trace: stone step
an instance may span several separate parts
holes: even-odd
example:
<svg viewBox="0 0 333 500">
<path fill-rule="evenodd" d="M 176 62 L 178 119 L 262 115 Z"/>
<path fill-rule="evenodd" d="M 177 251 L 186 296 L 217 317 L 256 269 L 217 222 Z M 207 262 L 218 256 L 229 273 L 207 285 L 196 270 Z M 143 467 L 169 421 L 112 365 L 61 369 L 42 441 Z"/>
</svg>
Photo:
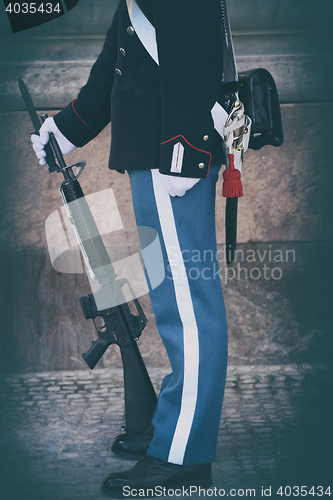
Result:
<svg viewBox="0 0 333 500">
<path fill-rule="evenodd" d="M 318 1 L 324 8 L 320 9 L 317 1 L 315 9 L 311 0 L 303 0 L 301 10 L 298 1 L 257 0 L 253 2 L 237 1 L 229 2 L 230 20 L 233 32 L 236 58 L 239 71 L 259 67 L 263 67 L 269 70 L 275 78 L 282 103 L 332 101 L 330 85 L 333 73 L 332 37 L 329 22 L 329 12 L 325 15 L 326 10 L 332 11 L 332 5 L 325 5 L 325 0 Z M 94 5 L 87 0 L 81 0 L 80 5 L 62 17 L 38 27 L 12 35 L 6 14 L 2 12 L 0 23 L 1 43 L 0 64 L 1 75 L 0 88 L 0 110 L 6 111 L 23 110 L 23 104 L 17 88 L 17 76 L 20 75 L 32 91 L 38 109 L 55 109 L 62 108 L 76 96 L 80 88 L 85 84 L 91 67 L 101 49 L 106 32 L 110 24 L 117 2 L 101 1 Z"/>
<path fill-rule="evenodd" d="M 103 38 L 99 36 L 91 36 L 87 38 L 79 37 L 19 39 L 9 45 L 5 55 L 1 57 L 0 66 L 2 77 L 0 83 L 0 109 L 4 111 L 23 110 L 24 105 L 18 89 L 17 76 L 21 75 L 30 90 L 37 109 L 58 109 L 63 107 L 76 97 L 81 87 L 86 83 L 91 67 L 98 55 L 103 43 Z M 281 103 L 312 102 L 328 101 L 332 99 L 330 84 L 333 73 L 333 55 L 327 49 L 330 40 L 327 34 L 288 33 L 260 34 L 235 35 L 234 42 L 237 65 L 239 71 L 262 67 L 271 72 L 276 82 Z"/>
<path fill-rule="evenodd" d="M 327 0 L 317 0 L 314 4 L 313 0 L 256 0 L 228 0 L 227 3 L 232 31 L 256 31 L 289 29 L 287 30 L 330 31 L 333 3 Z M 39 35 L 53 36 L 57 34 L 63 35 L 68 34 L 104 34 L 110 26 L 113 15 L 119 0 L 99 0 L 95 2 L 88 0 L 80 0 L 79 5 L 63 16 L 43 25 L 15 34 L 15 38 Z M 0 33 L 10 35 L 11 31 L 10 25 L 4 9 L 0 10 Z"/>
</svg>

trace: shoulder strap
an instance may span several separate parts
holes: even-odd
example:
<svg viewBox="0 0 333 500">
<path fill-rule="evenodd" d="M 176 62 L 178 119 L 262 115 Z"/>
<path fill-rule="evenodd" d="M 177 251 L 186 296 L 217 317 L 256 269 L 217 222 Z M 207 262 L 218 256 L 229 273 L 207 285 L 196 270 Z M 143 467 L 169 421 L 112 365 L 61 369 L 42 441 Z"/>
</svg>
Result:
<svg viewBox="0 0 333 500">
<path fill-rule="evenodd" d="M 138 37 L 145 48 L 155 62 L 159 65 L 157 46 L 155 29 L 148 19 L 144 14 L 138 5 L 135 0 L 126 0 L 129 16 L 132 24 Z"/>
<path fill-rule="evenodd" d="M 132 24 L 138 37 L 145 48 L 155 62 L 159 65 L 158 53 L 155 29 L 137 4 L 135 0 L 126 0 L 129 16 Z M 221 105 L 217 101 L 211 111 L 215 129 L 223 139 L 223 131 L 228 115 Z"/>
</svg>

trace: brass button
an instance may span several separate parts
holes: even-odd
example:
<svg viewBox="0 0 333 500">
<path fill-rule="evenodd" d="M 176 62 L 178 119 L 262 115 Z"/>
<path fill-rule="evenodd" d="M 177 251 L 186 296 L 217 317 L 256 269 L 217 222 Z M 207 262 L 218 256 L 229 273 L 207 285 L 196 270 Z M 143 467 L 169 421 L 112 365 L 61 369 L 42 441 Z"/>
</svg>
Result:
<svg viewBox="0 0 333 500">
<path fill-rule="evenodd" d="M 127 30 L 128 35 L 133 35 L 135 31 L 133 27 L 134 26 L 129 26 L 128 25 Z"/>
<path fill-rule="evenodd" d="M 124 48 L 120 48 L 119 50 L 121 55 L 124 56 L 126 56 L 126 52 Z"/>
<path fill-rule="evenodd" d="M 122 71 L 120 69 L 116 68 L 115 71 L 119 76 L 122 76 Z"/>
<path fill-rule="evenodd" d="M 200 169 L 202 169 L 206 166 L 205 165 L 204 163 L 199 163 L 199 165 L 198 165 Z"/>
<path fill-rule="evenodd" d="M 203 138 L 204 141 L 208 141 L 209 137 L 208 135 L 205 135 Z"/>
</svg>

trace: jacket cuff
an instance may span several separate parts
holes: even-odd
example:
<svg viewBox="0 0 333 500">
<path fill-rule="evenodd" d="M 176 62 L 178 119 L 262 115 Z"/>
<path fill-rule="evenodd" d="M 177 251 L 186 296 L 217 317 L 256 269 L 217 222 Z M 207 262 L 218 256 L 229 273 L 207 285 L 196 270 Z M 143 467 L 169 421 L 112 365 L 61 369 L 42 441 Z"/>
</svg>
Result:
<svg viewBox="0 0 333 500">
<path fill-rule="evenodd" d="M 82 147 L 98 135 L 99 131 L 94 130 L 80 117 L 75 108 L 75 99 L 69 104 L 64 109 L 54 116 L 54 120 L 57 126 L 63 135 L 71 142 L 77 147 Z"/>
<path fill-rule="evenodd" d="M 179 135 L 161 143 L 160 150 L 161 157 L 160 160 L 160 173 L 167 175 L 192 178 L 206 178 L 208 175 L 210 164 L 211 164 L 212 154 L 208 151 L 198 148 L 193 145 L 182 135 Z M 207 142 L 209 139 L 207 135 Z"/>
</svg>

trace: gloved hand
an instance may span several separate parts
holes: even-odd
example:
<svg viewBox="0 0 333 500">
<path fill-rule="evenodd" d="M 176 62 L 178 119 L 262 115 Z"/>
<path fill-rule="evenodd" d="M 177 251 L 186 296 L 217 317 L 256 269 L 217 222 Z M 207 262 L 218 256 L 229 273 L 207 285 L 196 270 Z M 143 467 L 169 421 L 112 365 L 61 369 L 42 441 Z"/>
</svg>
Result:
<svg viewBox="0 0 333 500">
<path fill-rule="evenodd" d="M 65 155 L 71 152 L 76 148 L 60 131 L 55 123 L 53 118 L 49 116 L 42 125 L 39 131 L 40 135 L 32 134 L 31 137 L 31 141 L 36 155 L 39 159 L 39 163 L 42 165 L 46 164 L 45 158 L 46 154 L 44 148 L 45 144 L 49 141 L 49 136 L 50 132 L 52 132 L 60 147 L 62 154 Z"/>
<path fill-rule="evenodd" d="M 191 178 L 171 176 L 162 174 L 159 171 L 159 174 L 162 180 L 163 185 L 168 194 L 173 197 L 178 196 L 183 196 L 185 193 L 201 180 L 197 178 Z"/>
</svg>

